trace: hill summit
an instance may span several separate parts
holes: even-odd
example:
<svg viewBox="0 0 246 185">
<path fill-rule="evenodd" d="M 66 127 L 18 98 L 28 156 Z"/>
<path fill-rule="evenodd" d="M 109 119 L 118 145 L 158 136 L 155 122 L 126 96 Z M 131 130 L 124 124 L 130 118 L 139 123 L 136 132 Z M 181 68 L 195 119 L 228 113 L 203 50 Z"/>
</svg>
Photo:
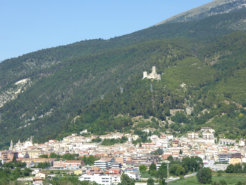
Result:
<svg viewBox="0 0 246 185">
<path fill-rule="evenodd" d="M 180 14 L 163 21 L 164 22 L 158 23 L 160 24 L 167 23 L 184 22 L 198 20 L 211 16 L 215 15 L 228 13 L 230 12 L 239 10 L 243 8 L 246 8 L 246 0 L 213 0 L 213 1 L 207 4 L 197 8 L 195 8 L 186 12 Z"/>
</svg>

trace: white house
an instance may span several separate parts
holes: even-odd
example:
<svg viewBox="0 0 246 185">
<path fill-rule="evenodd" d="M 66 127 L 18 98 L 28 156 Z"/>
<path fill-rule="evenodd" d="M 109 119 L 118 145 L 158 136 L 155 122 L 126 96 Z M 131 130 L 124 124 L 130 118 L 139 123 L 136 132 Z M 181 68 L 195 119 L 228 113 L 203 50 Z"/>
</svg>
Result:
<svg viewBox="0 0 246 185">
<path fill-rule="evenodd" d="M 245 141 L 241 139 L 239 142 L 239 146 L 242 147 L 246 146 L 245 145 Z"/>
<path fill-rule="evenodd" d="M 219 142 L 220 145 L 235 145 L 236 144 L 236 140 L 226 139 L 220 139 Z"/>
<path fill-rule="evenodd" d="M 103 158 L 94 162 L 94 166 L 100 167 L 102 169 L 106 169 L 110 167 L 112 162 L 113 162 L 113 158 Z"/>
<path fill-rule="evenodd" d="M 191 132 L 187 134 L 188 138 L 191 139 L 198 139 L 199 138 L 199 134 L 195 132 Z"/>
<path fill-rule="evenodd" d="M 46 178 L 46 174 L 42 172 L 39 172 L 34 176 L 42 179 L 45 179 Z"/>
<path fill-rule="evenodd" d="M 118 175 L 102 175 L 98 174 L 90 175 L 85 174 L 79 177 L 80 182 L 81 181 L 85 181 L 96 182 L 97 184 L 104 185 L 115 185 L 119 183 L 120 183 L 120 177 L 122 176 Z"/>
</svg>

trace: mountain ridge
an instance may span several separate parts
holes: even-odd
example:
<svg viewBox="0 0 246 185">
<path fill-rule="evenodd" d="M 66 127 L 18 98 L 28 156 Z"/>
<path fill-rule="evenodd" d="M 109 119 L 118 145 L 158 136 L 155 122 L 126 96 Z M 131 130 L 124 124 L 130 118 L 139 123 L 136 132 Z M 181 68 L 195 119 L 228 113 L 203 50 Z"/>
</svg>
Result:
<svg viewBox="0 0 246 185">
<path fill-rule="evenodd" d="M 163 24 L 165 23 L 184 22 L 195 20 L 203 19 L 203 18 L 215 15 L 221 14 L 228 13 L 232 11 L 238 10 L 246 7 L 246 1 L 244 0 L 214 0 L 211 2 L 201 6 L 177 15 L 167 19 L 161 22 L 156 24 L 157 25 Z"/>
</svg>

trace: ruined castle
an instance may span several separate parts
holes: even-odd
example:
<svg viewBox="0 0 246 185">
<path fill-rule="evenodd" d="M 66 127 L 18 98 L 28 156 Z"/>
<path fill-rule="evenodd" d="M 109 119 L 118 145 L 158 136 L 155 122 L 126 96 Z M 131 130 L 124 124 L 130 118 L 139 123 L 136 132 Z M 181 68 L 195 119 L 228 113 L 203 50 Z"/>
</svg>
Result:
<svg viewBox="0 0 246 185">
<path fill-rule="evenodd" d="M 161 76 L 162 75 L 158 74 L 157 75 L 156 68 L 155 66 L 152 67 L 152 71 L 149 75 L 146 70 L 145 72 L 144 70 L 143 75 L 143 79 L 150 79 L 157 80 L 161 80 Z"/>
</svg>

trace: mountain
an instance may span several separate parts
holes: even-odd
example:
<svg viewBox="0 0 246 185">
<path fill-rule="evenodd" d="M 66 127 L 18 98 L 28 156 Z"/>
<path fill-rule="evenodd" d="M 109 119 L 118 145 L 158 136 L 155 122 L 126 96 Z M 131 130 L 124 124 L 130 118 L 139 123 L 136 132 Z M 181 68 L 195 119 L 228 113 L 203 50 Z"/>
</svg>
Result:
<svg viewBox="0 0 246 185">
<path fill-rule="evenodd" d="M 198 129 L 202 126 L 211 126 L 216 129 L 216 133 L 230 138 L 242 137 L 246 134 L 245 124 L 246 88 L 244 84 L 246 68 L 245 51 L 246 36 L 245 32 L 246 8 L 231 9 L 225 6 L 223 12 L 186 21 L 168 22 L 126 35 L 106 40 L 100 39 L 77 42 L 69 45 L 46 49 L 24 55 L 17 58 L 10 59 L 0 63 L 0 147 L 7 146 L 12 138 L 15 142 L 19 139 L 25 139 L 31 136 L 37 141 L 41 142 L 53 138 L 60 138 L 68 134 L 86 129 L 99 134 L 109 131 L 119 130 L 126 131 L 139 125 L 152 126 L 160 130 L 167 130 L 176 134 L 184 133 L 190 130 Z M 152 66 L 157 66 L 157 73 L 161 75 L 161 81 L 142 79 L 142 73 L 147 70 L 149 72 Z M 244 1 L 229 1 L 239 8 L 243 6 Z M 219 4 L 212 6 L 219 8 L 225 1 L 214 1 Z M 133 121 L 142 116 L 140 123 Z"/>
<path fill-rule="evenodd" d="M 197 20 L 200 20 L 207 17 L 215 15 L 228 13 L 233 11 L 237 11 L 241 9 L 246 7 L 246 0 L 213 0 L 213 1 L 207 4 L 202 6 L 188 11 L 175 16 L 163 21 L 164 22 L 158 23 L 161 24 L 166 23 L 185 22 Z"/>
<path fill-rule="evenodd" d="M 174 53 L 165 54 L 164 56 L 172 56 L 169 61 L 167 58 L 158 58 L 164 55 L 157 55 L 154 60 L 148 61 L 154 65 L 158 66 L 158 73 L 161 74 L 161 81 L 143 79 L 140 74 L 127 83 L 122 90 L 118 89 L 105 96 L 103 100 L 99 100 L 86 107 L 66 128 L 65 132 L 72 133 L 80 130 L 87 129 L 93 133 L 102 134 L 108 131 L 112 131 L 117 130 L 126 131 L 132 128 L 137 130 L 144 127 L 157 128 L 161 131 L 166 130 L 176 134 L 182 134 L 192 130 L 198 130 L 202 127 L 206 126 L 210 126 L 216 129 L 216 134 L 221 137 L 238 138 L 244 137 L 246 133 L 246 103 L 245 99 L 246 87 L 244 83 L 246 76 L 246 65 L 245 61 L 246 57 L 245 50 L 246 33 L 236 33 L 226 35 L 215 42 L 206 46 L 199 51 L 201 57 L 187 53 L 176 48 Z M 176 52 L 180 54 L 180 57 L 174 59 L 172 58 Z M 166 53 L 163 49 L 162 53 Z"/>
</svg>

